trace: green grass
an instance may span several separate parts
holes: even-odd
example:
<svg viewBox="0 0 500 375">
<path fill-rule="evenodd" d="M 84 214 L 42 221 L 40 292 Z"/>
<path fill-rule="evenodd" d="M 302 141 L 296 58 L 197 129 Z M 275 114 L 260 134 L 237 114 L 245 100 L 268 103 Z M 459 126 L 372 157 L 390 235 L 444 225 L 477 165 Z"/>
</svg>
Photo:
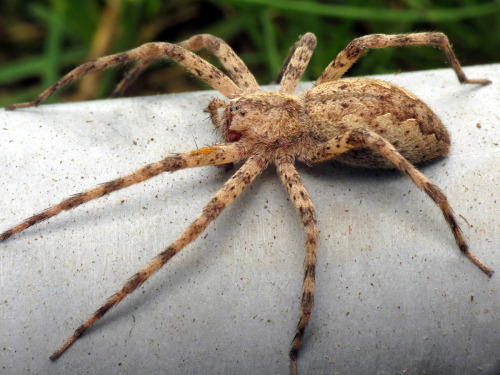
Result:
<svg viewBox="0 0 500 375">
<path fill-rule="evenodd" d="M 21 2 L 14 0 L 2 0 L 0 7 L 0 106 L 20 101 L 29 100 L 73 67 L 91 58 L 132 48 L 142 43 L 153 40 L 178 41 L 197 33 L 212 33 L 228 41 L 247 64 L 262 84 L 273 80 L 290 48 L 300 35 L 308 31 L 315 33 L 318 39 L 318 45 L 304 79 L 314 79 L 345 45 L 355 37 L 372 33 L 404 33 L 418 31 L 440 30 L 448 35 L 461 62 L 466 65 L 500 62 L 500 0 L 476 1 L 471 0 L 443 1 L 417 0 L 395 0 L 390 2 L 378 0 L 332 1 L 282 0 L 219 0 L 205 1 L 183 0 L 110 0 L 106 1 L 32 0 Z M 436 68 L 447 66 L 444 56 L 439 50 L 426 47 L 372 51 L 354 66 L 348 75 L 361 75 Z M 141 95 L 165 92 L 193 90 L 204 86 L 171 64 L 159 63 L 131 88 L 130 95 Z M 116 71 L 90 81 L 86 88 L 73 85 L 62 100 L 102 97 L 109 94 L 118 77 Z"/>
</svg>

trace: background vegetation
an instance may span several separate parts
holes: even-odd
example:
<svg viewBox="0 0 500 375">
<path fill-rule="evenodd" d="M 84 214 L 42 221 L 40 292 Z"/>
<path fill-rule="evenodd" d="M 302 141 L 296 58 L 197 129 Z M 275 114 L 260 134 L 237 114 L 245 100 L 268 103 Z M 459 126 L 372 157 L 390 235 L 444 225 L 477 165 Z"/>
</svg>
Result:
<svg viewBox="0 0 500 375">
<path fill-rule="evenodd" d="M 70 69 L 87 60 L 134 47 L 148 41 L 179 41 L 197 33 L 212 33 L 229 42 L 262 83 L 272 82 L 291 46 L 305 31 L 314 32 L 318 38 L 318 46 L 304 79 L 314 79 L 345 45 L 355 37 L 373 33 L 402 33 L 416 31 L 440 30 L 448 35 L 463 65 L 500 62 L 500 0 L 458 0 L 454 1 L 400 0 L 309 1 L 305 0 L 110 0 L 106 1 L 90 0 L 83 1 L 63 0 L 2 0 L 0 7 L 0 106 L 20 101 L 30 100 Z M 409 49 L 392 49 L 373 51 L 359 61 L 348 74 L 357 75 L 446 67 L 444 55 L 438 49 L 419 47 Z M 162 62 L 148 70 L 139 81 L 129 89 L 127 95 L 142 95 L 198 89 L 204 85 L 179 69 L 159 67 L 172 64 Z M 114 71 L 103 75 L 92 75 L 65 91 L 63 100 L 78 100 L 108 96 L 120 72 Z"/>
</svg>

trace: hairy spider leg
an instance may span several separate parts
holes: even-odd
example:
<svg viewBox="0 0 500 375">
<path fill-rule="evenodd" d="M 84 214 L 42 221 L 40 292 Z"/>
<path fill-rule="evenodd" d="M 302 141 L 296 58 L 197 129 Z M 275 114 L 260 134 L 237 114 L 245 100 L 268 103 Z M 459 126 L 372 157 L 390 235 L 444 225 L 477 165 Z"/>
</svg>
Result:
<svg viewBox="0 0 500 375">
<path fill-rule="evenodd" d="M 316 45 L 316 37 L 311 33 L 307 33 L 298 40 L 290 50 L 288 57 L 286 58 L 278 76 L 278 81 L 280 85 L 278 92 L 293 94 L 304 72 L 308 65 Z"/>
<path fill-rule="evenodd" d="M 204 208 L 199 217 L 189 225 L 173 243 L 155 257 L 145 266 L 128 280 L 119 291 L 114 294 L 81 325 L 77 328 L 72 336 L 59 348 L 49 357 L 53 360 L 57 359 L 78 338 L 107 312 L 114 306 L 135 290 L 177 253 L 199 236 L 211 222 L 215 220 L 223 210 L 233 202 L 243 191 L 248 186 L 249 186 L 267 165 L 267 160 L 260 156 L 251 156 L 245 163 L 224 185 Z"/>
<path fill-rule="evenodd" d="M 191 51 L 206 49 L 221 61 L 226 70 L 236 83 L 238 87 L 247 92 L 259 91 L 259 86 L 256 80 L 242 60 L 238 57 L 232 48 L 223 40 L 215 36 L 208 34 L 199 34 L 176 44 Z M 112 96 L 115 97 L 121 96 L 130 85 L 150 64 L 158 59 L 153 58 L 139 61 L 130 71 L 128 71 L 113 92 Z"/>
<path fill-rule="evenodd" d="M 313 309 L 314 301 L 315 277 L 315 271 L 318 246 L 318 228 L 316 215 L 313 204 L 305 187 L 293 163 L 293 157 L 286 156 L 276 160 L 277 170 L 282 182 L 298 212 L 305 229 L 306 237 L 306 253 L 304 265 L 305 269 L 303 282 L 300 315 L 296 330 L 289 353 L 290 361 L 290 370 L 292 375 L 297 375 L 297 356 L 304 333 L 307 326 Z"/>
<path fill-rule="evenodd" d="M 68 84 L 85 75 L 91 73 L 96 72 L 109 67 L 136 61 L 166 58 L 175 61 L 227 97 L 232 98 L 237 96 L 242 91 L 232 80 L 218 69 L 208 62 L 192 52 L 178 45 L 164 42 L 153 42 L 144 44 L 134 49 L 124 52 L 104 57 L 82 64 L 74 69 L 54 84 L 41 93 L 34 101 L 10 105 L 5 108 L 10 110 L 38 105 L 45 100 L 57 90 L 62 88 Z"/>
<path fill-rule="evenodd" d="M 154 58 L 149 59 L 144 59 L 137 61 L 135 65 L 125 73 L 123 77 L 119 83 L 118 83 L 110 96 L 114 98 L 122 97 L 130 86 L 142 73 L 145 70 L 154 62 L 158 60 Z"/>
<path fill-rule="evenodd" d="M 313 163 L 315 163 L 327 160 L 346 152 L 351 149 L 359 147 L 368 147 L 377 152 L 382 156 L 392 162 L 394 166 L 405 174 L 437 204 L 441 210 L 454 236 L 459 249 L 486 274 L 491 277 L 494 271 L 488 267 L 472 253 L 471 253 L 460 228 L 454 216 L 445 194 L 421 172 L 403 157 L 395 148 L 392 144 L 376 133 L 361 128 L 349 131 L 327 142 L 308 152 L 306 159 Z"/>
<path fill-rule="evenodd" d="M 130 174 L 108 182 L 73 196 L 29 218 L 0 234 L 0 242 L 21 231 L 29 227 L 56 215 L 65 210 L 69 210 L 89 201 L 134 184 L 142 182 L 164 172 L 172 172 L 181 169 L 203 166 L 216 165 L 223 165 L 237 161 L 242 159 L 241 151 L 237 143 L 202 148 L 197 150 L 171 155 L 157 162 L 149 164 L 136 170 Z"/>
<path fill-rule="evenodd" d="M 401 34 L 390 35 L 382 34 L 373 34 L 357 38 L 350 42 L 344 50 L 340 52 L 337 56 L 327 67 L 315 83 L 317 85 L 338 79 L 369 49 L 380 49 L 389 47 L 410 46 L 422 45 L 423 46 L 437 46 L 441 48 L 445 54 L 461 83 L 482 84 L 488 84 L 492 82 L 487 79 L 468 79 L 462 69 L 453 51 L 450 43 L 446 35 L 440 32 L 422 32 L 424 33 Z"/>
<path fill-rule="evenodd" d="M 224 67 L 239 87 L 247 93 L 252 92 L 260 91 L 259 85 L 253 75 L 245 64 L 228 44 L 223 40 L 215 36 L 208 34 L 199 34 L 177 44 L 191 51 L 206 49 L 216 57 L 222 63 Z"/>
</svg>

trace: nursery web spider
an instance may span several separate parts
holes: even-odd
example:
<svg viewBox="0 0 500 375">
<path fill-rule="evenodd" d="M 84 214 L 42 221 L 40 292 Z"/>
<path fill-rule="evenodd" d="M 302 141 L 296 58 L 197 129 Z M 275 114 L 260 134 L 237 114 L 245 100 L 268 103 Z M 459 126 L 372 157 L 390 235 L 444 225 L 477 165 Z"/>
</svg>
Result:
<svg viewBox="0 0 500 375">
<path fill-rule="evenodd" d="M 179 43 L 148 43 L 129 51 L 105 57 L 80 65 L 42 93 L 32 102 L 9 105 L 8 110 L 38 105 L 57 90 L 86 74 L 129 62 L 138 62 L 117 87 L 114 94 L 119 95 L 154 60 L 166 58 L 176 62 L 226 96 L 229 100 L 213 99 L 208 106 L 211 120 L 222 136 L 224 143 L 172 155 L 138 169 L 132 173 L 73 196 L 31 217 L 0 235 L 1 242 L 12 235 L 53 216 L 109 193 L 146 180 L 163 172 L 173 172 L 180 169 L 212 165 L 219 166 L 237 162 L 245 162 L 207 204 L 200 215 L 174 241 L 133 276 L 83 323 L 65 343 L 51 355 L 55 360 L 79 337 L 114 306 L 141 285 L 170 259 L 202 233 L 209 224 L 245 190 L 264 169 L 273 164 L 301 219 L 305 230 L 305 268 L 299 318 L 289 353 L 291 374 L 297 374 L 297 354 L 313 308 L 314 299 L 316 258 L 318 247 L 318 225 L 312 201 L 295 167 L 296 160 L 310 165 L 332 159 L 354 166 L 373 168 L 396 168 L 405 174 L 439 206 L 461 252 L 489 276 L 494 272 L 471 253 L 444 193 L 413 166 L 445 156 L 451 146 L 447 130 L 433 111 L 413 94 L 392 84 L 375 79 L 361 78 L 339 79 L 369 49 L 399 46 L 428 45 L 440 47 L 445 53 L 461 83 L 486 85 L 490 82 L 485 79 L 468 79 L 462 70 L 445 35 L 436 31 L 399 35 L 368 35 L 353 40 L 327 67 L 311 88 L 297 96 L 293 94 L 316 46 L 316 37 L 308 32 L 292 47 L 279 75 L 280 86 L 276 92 L 263 92 L 247 67 L 224 41 L 211 35 L 201 34 Z M 220 60 L 226 71 L 227 75 L 191 51 L 205 48 Z"/>
</svg>

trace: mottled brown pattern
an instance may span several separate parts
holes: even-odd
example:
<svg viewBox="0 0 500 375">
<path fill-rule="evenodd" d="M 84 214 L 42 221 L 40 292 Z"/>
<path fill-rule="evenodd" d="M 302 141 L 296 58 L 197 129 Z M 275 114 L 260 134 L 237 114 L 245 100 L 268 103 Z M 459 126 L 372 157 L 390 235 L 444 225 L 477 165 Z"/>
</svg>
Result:
<svg viewBox="0 0 500 375">
<path fill-rule="evenodd" d="M 306 255 L 304 264 L 305 270 L 304 274 L 301 307 L 301 314 L 291 346 L 289 354 L 291 362 L 291 373 L 297 373 L 297 366 L 296 361 L 299 348 L 313 308 L 314 301 L 315 279 L 315 272 L 318 244 L 318 229 L 316 216 L 312 202 L 307 192 L 293 163 L 293 158 L 290 156 L 284 156 L 276 160 L 277 171 L 300 216 L 306 232 Z"/>
<path fill-rule="evenodd" d="M 239 57 L 235 53 L 230 46 L 221 39 L 209 34 L 199 34 L 177 44 L 191 51 L 198 50 L 205 48 L 220 60 L 225 68 L 240 88 L 248 92 L 259 90 L 259 85 L 247 67 Z"/>
<path fill-rule="evenodd" d="M 151 58 L 146 58 L 141 60 L 140 60 L 135 64 L 133 68 L 126 72 L 123 78 L 115 88 L 111 96 L 114 98 L 123 96 L 126 91 L 131 84 L 136 80 L 143 71 L 153 63 L 157 59 Z"/>
<path fill-rule="evenodd" d="M 148 43 L 127 52 L 103 57 L 91 62 L 82 65 L 74 69 L 57 82 L 40 94 L 38 98 L 31 102 L 20 103 L 7 106 L 6 109 L 10 110 L 38 105 L 45 100 L 57 90 L 87 74 L 124 63 L 142 61 L 152 61 L 164 58 L 166 57 L 178 63 L 197 76 L 202 79 L 228 97 L 234 97 L 240 90 L 236 84 L 232 81 L 218 69 L 209 63 L 188 50 L 178 45 L 164 42 L 158 42 L 156 43 Z M 119 84 L 125 88 L 131 82 L 126 81 Z M 135 71 L 131 78 L 136 77 L 141 71 Z M 143 70 L 148 65 L 142 65 Z"/>
<path fill-rule="evenodd" d="M 400 87 L 373 79 L 360 79 L 353 78 L 326 83 L 307 91 L 304 97 L 307 115 L 312 121 L 310 128 L 312 136 L 322 142 L 335 137 L 347 131 L 362 127 L 382 135 L 390 142 L 397 145 L 398 151 L 409 161 L 416 164 L 427 162 L 447 154 L 450 146 L 450 139 L 447 131 L 439 119 L 428 106 L 412 94 Z M 341 156 L 335 160 L 351 165 L 378 168 L 393 168 L 392 164 L 383 157 L 364 148 L 351 151 Z M 334 128 L 332 123 L 337 124 Z"/>
<path fill-rule="evenodd" d="M 378 80 L 362 78 L 338 80 L 367 49 L 412 45 L 435 45 L 442 48 L 461 82 L 487 84 L 487 79 L 467 79 L 453 53 L 447 38 L 443 33 L 424 33 L 397 35 L 370 35 L 353 40 L 326 69 L 313 88 L 296 97 L 292 95 L 310 59 L 316 43 L 315 35 L 307 33 L 292 47 L 278 76 L 281 86 L 277 92 L 263 92 L 245 65 L 225 42 L 211 35 L 197 35 L 177 45 L 168 43 L 149 43 L 127 52 L 106 57 L 81 65 L 50 87 L 32 102 L 10 105 L 8 109 L 38 105 L 55 91 L 83 75 L 115 65 L 135 61 L 136 65 L 120 83 L 113 94 L 119 95 L 154 60 L 167 57 L 175 61 L 219 91 L 230 100 L 213 99 L 208 106 L 210 118 L 226 143 L 177 154 L 143 167 L 130 174 L 75 195 L 3 232 L 0 236 L 1 241 L 43 220 L 114 191 L 151 178 L 163 172 L 208 165 L 224 165 L 246 160 L 244 164 L 207 204 L 197 218 L 168 246 L 132 277 L 79 327 L 73 334 L 50 358 L 55 359 L 109 310 L 140 286 L 185 246 L 196 239 L 212 221 L 241 194 L 270 163 L 275 163 L 278 174 L 294 205 L 305 229 L 305 256 L 303 284 L 299 318 L 289 352 L 291 375 L 297 374 L 297 358 L 302 340 L 313 310 L 318 243 L 318 225 L 313 204 L 296 170 L 295 161 L 299 160 L 309 165 L 334 158 L 341 162 L 361 167 L 396 168 L 406 175 L 438 205 L 454 236 L 460 250 L 490 277 L 493 272 L 470 251 L 444 193 L 412 165 L 445 156 L 451 146 L 447 130 L 432 110 L 413 94 L 392 84 Z M 219 59 L 233 80 L 189 50 L 205 48 Z"/>
<path fill-rule="evenodd" d="M 317 85 L 336 80 L 343 76 L 348 69 L 369 49 L 378 49 L 391 47 L 423 45 L 428 46 L 432 45 L 440 47 L 442 49 L 461 83 L 473 83 L 486 84 L 490 81 L 486 79 L 468 79 L 461 68 L 457 58 L 453 52 L 449 41 L 445 34 L 438 32 L 424 32 L 422 33 L 403 34 L 393 35 L 377 34 L 367 35 L 356 39 L 349 43 L 345 49 L 341 51 L 327 68 L 316 82 Z"/>
<path fill-rule="evenodd" d="M 282 68 L 283 72 L 280 72 L 279 76 L 280 84 L 279 92 L 293 94 L 304 72 L 307 67 L 316 45 L 316 39 L 313 35 L 308 33 L 303 36 L 292 48 Z"/>
<path fill-rule="evenodd" d="M 236 174 L 228 181 L 203 210 L 201 215 L 185 229 L 183 233 L 166 249 L 150 261 L 147 265 L 128 280 L 124 285 L 122 289 L 109 298 L 107 302 L 100 308 L 85 322 L 81 326 L 77 328 L 73 335 L 56 351 L 52 354 L 51 359 L 56 359 L 82 334 L 107 312 L 110 308 L 114 306 L 144 283 L 148 278 L 158 270 L 173 256 L 181 250 L 188 244 L 196 239 L 199 235 L 220 213 L 225 208 L 233 202 L 236 197 L 240 195 L 245 188 L 252 182 L 267 164 L 263 158 L 259 156 L 251 156 Z M 237 192 L 232 193 L 233 189 Z"/>
<path fill-rule="evenodd" d="M 3 241 L 12 235 L 49 218 L 59 213 L 64 210 L 68 210 L 89 201 L 134 184 L 142 182 L 164 172 L 172 172 L 184 168 L 190 168 L 199 166 L 214 165 L 221 165 L 233 162 L 239 161 L 241 157 L 238 146 L 233 144 L 216 146 L 205 152 L 200 152 L 192 151 L 167 157 L 157 162 L 142 167 L 130 174 L 109 182 L 103 184 L 84 192 L 77 194 L 42 212 L 22 222 L 16 226 L 0 234 L 0 241 Z"/>
</svg>

